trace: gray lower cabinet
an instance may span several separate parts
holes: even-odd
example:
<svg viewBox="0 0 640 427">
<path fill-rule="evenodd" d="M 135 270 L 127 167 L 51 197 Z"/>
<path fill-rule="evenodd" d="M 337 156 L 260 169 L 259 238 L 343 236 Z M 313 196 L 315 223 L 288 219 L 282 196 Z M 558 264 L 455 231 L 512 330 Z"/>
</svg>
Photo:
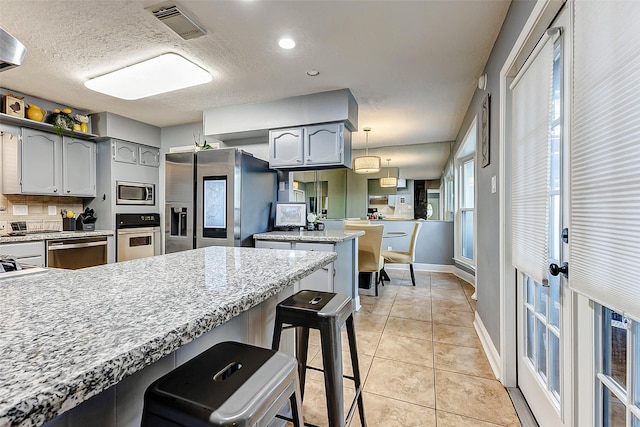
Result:
<svg viewBox="0 0 640 427">
<path fill-rule="evenodd" d="M 351 132 L 341 123 L 329 123 L 320 125 L 313 125 L 287 129 L 271 130 L 269 139 L 270 143 L 270 167 L 288 169 L 294 168 L 337 167 L 351 166 Z"/>
<path fill-rule="evenodd" d="M 354 301 L 354 310 L 360 310 L 360 299 L 358 294 L 357 245 L 357 237 L 337 242 L 311 242 L 268 240 L 255 240 L 255 248 L 333 252 L 337 252 L 337 259 L 333 262 L 302 279 L 294 288 L 296 292 L 301 289 L 340 293 L 351 296 Z"/>
<path fill-rule="evenodd" d="M 3 194 L 63 195 L 83 197 L 94 197 L 96 193 L 96 146 L 93 142 L 22 127 L 22 138 L 4 138 L 2 147 L 3 153 Z"/>
<path fill-rule="evenodd" d="M 26 264 L 38 267 L 45 267 L 45 260 L 44 241 L 36 241 L 34 242 L 22 242 L 16 243 L 0 244 L 0 254 L 12 256 L 21 264 Z"/>
</svg>

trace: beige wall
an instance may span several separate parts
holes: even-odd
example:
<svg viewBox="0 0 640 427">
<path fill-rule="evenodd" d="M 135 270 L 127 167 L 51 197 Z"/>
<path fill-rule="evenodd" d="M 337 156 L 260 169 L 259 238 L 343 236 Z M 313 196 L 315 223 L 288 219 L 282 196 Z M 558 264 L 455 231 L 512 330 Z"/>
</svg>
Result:
<svg viewBox="0 0 640 427">
<path fill-rule="evenodd" d="M 83 204 L 81 198 L 56 196 L 8 195 L 0 194 L 0 234 L 11 231 L 10 222 L 21 221 L 27 222 L 27 229 L 35 231 L 38 230 L 62 230 L 62 218 L 60 214 L 61 209 L 73 210 L 76 216 L 83 211 Z M 27 205 L 28 215 L 14 215 L 14 206 L 21 207 Z M 48 210 L 49 206 L 55 206 L 56 215 L 49 215 Z"/>
</svg>

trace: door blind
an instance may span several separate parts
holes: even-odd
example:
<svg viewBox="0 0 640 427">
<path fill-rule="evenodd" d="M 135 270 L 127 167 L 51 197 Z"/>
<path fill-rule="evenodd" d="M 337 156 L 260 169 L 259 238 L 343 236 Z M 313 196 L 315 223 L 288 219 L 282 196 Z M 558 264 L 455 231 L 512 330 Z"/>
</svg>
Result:
<svg viewBox="0 0 640 427">
<path fill-rule="evenodd" d="M 571 187 L 570 266 L 569 283 L 571 288 L 595 301 L 640 321 L 640 171 L 640 33 L 637 26 L 640 21 L 640 2 L 604 2 L 576 1 L 575 5 L 574 42 L 573 109 L 571 155 Z"/>
<path fill-rule="evenodd" d="M 512 262 L 514 266 L 540 284 L 547 284 L 549 201 L 549 157 L 550 105 L 553 67 L 553 42 L 546 34 L 512 84 Z"/>
</svg>

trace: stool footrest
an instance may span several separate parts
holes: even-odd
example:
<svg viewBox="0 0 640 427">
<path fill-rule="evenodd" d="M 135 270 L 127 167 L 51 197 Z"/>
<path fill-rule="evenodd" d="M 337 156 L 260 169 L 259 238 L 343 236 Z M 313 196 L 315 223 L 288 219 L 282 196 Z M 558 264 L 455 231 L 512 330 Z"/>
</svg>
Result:
<svg viewBox="0 0 640 427">
<path fill-rule="evenodd" d="M 355 411 L 356 406 L 358 401 L 358 399 L 362 392 L 362 387 L 360 386 L 361 387 L 357 387 L 354 399 L 347 414 L 346 418 L 345 425 L 349 425 L 349 423 Z"/>
<path fill-rule="evenodd" d="M 324 370 L 323 369 L 307 365 L 306 364 L 305 368 L 308 369 L 320 372 L 324 372 Z M 355 382 L 355 376 L 343 375 L 343 378 L 345 378 Z"/>
</svg>

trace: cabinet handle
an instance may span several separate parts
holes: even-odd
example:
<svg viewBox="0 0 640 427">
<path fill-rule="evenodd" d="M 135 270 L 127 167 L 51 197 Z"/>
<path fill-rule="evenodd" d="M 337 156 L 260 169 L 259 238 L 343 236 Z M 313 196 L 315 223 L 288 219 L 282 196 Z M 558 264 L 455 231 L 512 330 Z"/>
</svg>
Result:
<svg viewBox="0 0 640 427">
<path fill-rule="evenodd" d="M 72 191 L 69 189 L 67 189 L 67 193 L 70 193 Z"/>
<path fill-rule="evenodd" d="M 57 193 L 58 191 L 57 187 L 56 189 L 55 187 L 53 190 L 54 193 Z"/>
<path fill-rule="evenodd" d="M 297 159 L 296 162 L 298 163 L 302 163 L 302 160 L 301 159 Z"/>
</svg>

